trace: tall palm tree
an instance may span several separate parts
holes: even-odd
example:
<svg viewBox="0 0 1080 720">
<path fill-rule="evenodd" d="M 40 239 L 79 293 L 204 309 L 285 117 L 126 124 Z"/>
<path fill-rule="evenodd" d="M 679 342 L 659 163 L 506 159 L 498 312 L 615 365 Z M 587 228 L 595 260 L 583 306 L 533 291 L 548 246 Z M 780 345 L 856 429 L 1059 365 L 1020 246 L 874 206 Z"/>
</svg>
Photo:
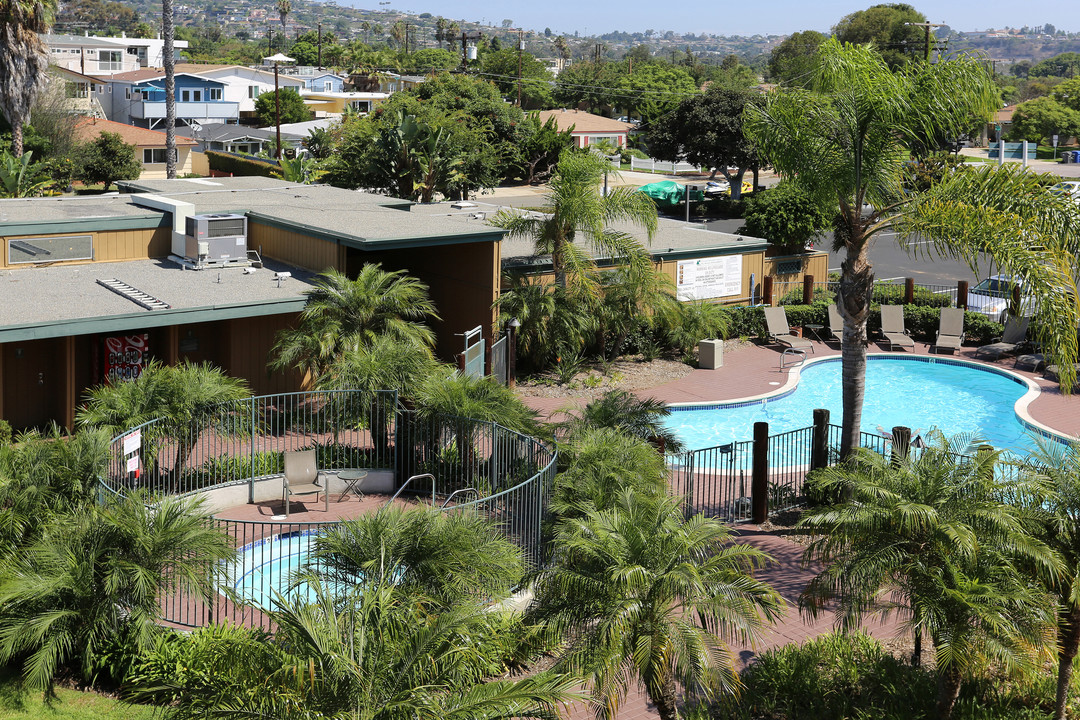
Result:
<svg viewBox="0 0 1080 720">
<path fill-rule="evenodd" d="M 595 332 L 594 314 L 590 310 L 594 305 L 594 299 L 578 292 L 521 275 L 514 275 L 503 279 L 503 293 L 496 303 L 503 323 L 516 319 L 521 323 L 517 333 L 517 348 L 519 357 L 532 369 L 543 369 L 563 354 L 570 354 L 585 344 L 587 336 Z"/>
<path fill-rule="evenodd" d="M 627 339 L 632 331 L 643 323 L 650 329 L 655 326 L 668 327 L 675 325 L 680 312 L 680 303 L 676 300 L 673 282 L 665 275 L 657 272 L 652 265 L 638 263 L 601 273 L 600 283 L 602 296 L 598 315 L 601 326 L 598 330 L 601 355 L 609 360 L 614 360 L 621 354 Z"/>
<path fill-rule="evenodd" d="M 168 179 L 176 179 L 176 169 L 177 151 L 175 134 L 176 116 L 175 75 L 175 25 L 173 0 L 162 0 L 162 19 L 163 59 L 165 78 L 165 107 L 166 113 L 165 122 L 166 144 L 166 175 Z"/>
<path fill-rule="evenodd" d="M 561 157 L 550 184 L 542 216 L 531 212 L 501 211 L 492 218 L 492 223 L 507 230 L 511 238 L 526 238 L 534 242 L 534 254 L 551 256 L 557 284 L 565 289 L 570 277 L 576 283 L 589 283 L 588 273 L 596 264 L 585 252 L 585 248 L 631 264 L 648 265 L 649 258 L 641 244 L 628 230 L 608 228 L 611 223 L 624 222 L 645 230 L 650 242 L 657 228 L 656 208 L 652 201 L 634 188 L 624 187 L 615 188 L 605 198 L 598 187 L 604 172 L 611 167 L 595 154 L 567 151 Z M 584 247 L 574 245 L 580 234 Z"/>
<path fill-rule="evenodd" d="M 981 118 L 988 117 L 998 99 L 997 89 L 980 61 L 966 56 L 935 64 L 918 63 L 894 73 L 871 47 L 844 45 L 830 39 L 820 46 L 814 86 L 822 95 L 792 88 L 771 92 L 764 103 L 747 107 L 744 130 L 779 173 L 834 209 L 836 245 L 845 249 L 837 304 L 844 321 L 842 455 L 858 447 L 866 369 L 867 321 L 874 278 L 869 249 L 875 236 L 894 228 L 904 239 L 918 235 L 933 242 L 934 253 L 967 259 L 975 268 L 980 253 L 989 253 L 1002 269 L 1034 282 L 1042 307 L 1057 324 L 1072 331 L 1071 345 L 1063 330 L 1054 332 L 1051 353 L 1067 361 L 1070 374 L 1076 351 L 1075 329 L 1078 317 L 1075 291 L 1069 302 L 1063 289 L 1075 290 L 1071 274 L 1063 271 L 1073 260 L 1057 250 L 1063 243 L 1050 229 L 1063 227 L 1029 182 L 1012 174 L 965 173 L 919 196 L 904 195 L 901 185 L 901 164 L 912 147 L 925 146 L 940 138 L 957 138 Z M 1077 249 L 1077 230 L 1067 232 L 1068 244 Z M 1062 378 L 1062 388 L 1069 389 L 1074 375 Z"/>
<path fill-rule="evenodd" d="M 1055 618 L 1045 596 L 1026 580 L 1022 568 L 1035 567 L 1055 578 L 1061 572 L 1060 560 L 1052 550 L 1032 534 L 1027 512 L 1007 500 L 1003 486 L 993 471 L 1000 454 L 991 450 L 966 459 L 961 453 L 971 444 L 971 435 L 948 438 L 933 432 L 920 456 L 893 460 L 860 448 L 846 462 L 823 471 L 814 482 L 822 497 L 846 499 L 808 511 L 800 527 L 814 536 L 803 557 L 806 562 L 820 562 L 824 569 L 807 585 L 799 605 L 810 617 L 822 612 L 835 599 L 836 623 L 843 629 L 854 629 L 865 615 L 899 613 L 916 635 L 916 663 L 924 634 L 933 640 L 939 681 L 938 716 L 943 720 L 951 715 L 963 678 L 988 658 L 1010 667 L 1032 667 L 1032 649 L 1041 647 Z M 1010 480 L 1008 491 L 1021 496 L 1038 488 L 1020 476 Z"/>
<path fill-rule="evenodd" d="M 470 513 L 447 513 L 434 508 L 413 508 L 388 507 L 382 511 L 347 522 L 316 538 L 315 549 L 308 566 L 308 574 L 318 577 L 331 588 L 346 588 L 359 582 L 375 585 L 386 584 L 408 593 L 420 593 L 447 608 L 464 599 L 496 602 L 508 596 L 511 590 L 520 583 L 524 570 L 521 552 L 486 518 Z"/>
<path fill-rule="evenodd" d="M 283 30 L 283 37 L 287 38 L 287 28 L 286 23 L 287 17 L 291 11 L 291 0 L 277 0 L 276 7 Z"/>
<path fill-rule="evenodd" d="M 492 658 L 498 655 L 503 638 L 498 635 L 496 615 L 471 602 L 435 612 L 423 597 L 402 593 L 389 584 L 361 584 L 341 593 L 314 579 L 311 584 L 311 599 L 278 598 L 277 609 L 268 613 L 277 630 L 272 638 L 250 633 L 215 633 L 198 645 L 198 651 L 185 658 L 185 671 L 160 678 L 171 703 L 168 714 L 178 718 L 229 717 L 262 717 L 288 720 L 318 717 L 349 717 L 361 720 L 496 720 L 509 717 L 548 718 L 556 715 L 555 705 L 572 699 L 574 679 L 545 672 L 522 680 L 487 679 L 504 671 Z M 143 696 L 161 697 L 161 686 L 140 689 Z"/>
<path fill-rule="evenodd" d="M 167 499 L 150 506 L 143 495 L 137 494 L 101 506 L 93 504 L 56 516 L 47 531 L 35 541 L 19 549 L 0 563 L 0 661 L 7 663 L 17 658 L 22 661 L 24 679 L 32 689 L 49 689 L 62 666 L 72 663 L 89 680 L 101 650 L 118 636 L 130 637 L 138 647 L 146 649 L 158 631 L 161 596 L 180 591 L 190 596 L 208 597 L 216 591 L 215 572 L 234 555 L 227 538 L 208 523 L 200 501 Z"/>
<path fill-rule="evenodd" d="M 1042 538 L 1059 553 L 1065 565 L 1065 571 L 1055 579 L 1051 579 L 1050 587 L 1058 602 L 1057 626 L 1058 677 L 1054 715 L 1054 720 L 1064 720 L 1067 713 L 1067 703 L 1074 662 L 1080 647 L 1080 445 L 1074 442 L 1067 445 L 1037 435 L 1035 451 L 1025 460 L 1026 468 L 1046 479 L 1051 489 L 1048 501 L 1043 506 L 1048 512 L 1043 528 Z"/>
<path fill-rule="evenodd" d="M 640 681 L 663 720 L 678 718 L 679 688 L 711 698 L 722 692 L 733 692 L 738 683 L 728 640 L 750 641 L 764 625 L 777 617 L 783 603 L 773 588 L 752 578 L 752 571 L 772 559 L 749 546 L 730 543 L 732 532 L 715 519 L 698 516 L 684 521 L 680 500 L 672 497 L 649 497 L 627 490 L 617 495 L 610 510 L 589 509 L 583 516 L 564 520 L 556 530 L 554 564 L 539 573 L 531 617 L 546 624 L 564 643 L 557 667 L 588 674 L 592 701 L 597 718 L 614 718 L 631 682 Z"/>
<path fill-rule="evenodd" d="M 23 154 L 23 125 L 29 122 L 32 104 L 45 82 L 49 58 L 48 50 L 39 35 L 47 33 L 53 23 L 58 7 L 58 0 L 0 0 L 0 79 L 0 110 L 11 125 L 13 140 L 13 153 L 16 158 Z"/>
<path fill-rule="evenodd" d="M 386 335 L 415 348 L 417 352 L 428 352 L 434 343 L 434 332 L 422 323 L 426 320 L 439 318 L 429 298 L 426 285 L 400 271 L 384 271 L 379 264 L 366 264 L 354 280 L 337 270 L 332 269 L 323 274 L 312 289 L 305 291 L 307 301 L 297 328 L 280 332 L 274 347 L 271 368 L 282 369 L 294 367 L 312 374 L 316 380 L 327 372 L 332 364 L 352 350 L 371 344 L 378 335 Z"/>
</svg>

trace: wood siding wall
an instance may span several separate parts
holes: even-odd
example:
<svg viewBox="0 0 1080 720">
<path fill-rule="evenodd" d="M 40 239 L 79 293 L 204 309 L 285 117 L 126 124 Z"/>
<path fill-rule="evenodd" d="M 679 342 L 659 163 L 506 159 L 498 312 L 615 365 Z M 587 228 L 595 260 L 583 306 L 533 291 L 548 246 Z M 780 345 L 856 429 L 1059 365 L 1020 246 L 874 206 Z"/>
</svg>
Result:
<svg viewBox="0 0 1080 720">
<path fill-rule="evenodd" d="M 32 235 L 0 236 L 0 267 L 15 269 L 30 268 L 34 265 L 20 263 L 8 264 L 8 241 L 36 237 L 59 237 L 79 235 L 92 235 L 94 259 L 55 262 L 54 265 L 86 264 L 94 262 L 113 262 L 165 257 L 171 252 L 171 227 L 160 227 L 148 229 L 88 232 L 43 233 Z"/>
<path fill-rule="evenodd" d="M 300 233 L 271 226 L 248 220 L 248 248 L 259 251 L 261 255 L 288 263 L 315 272 L 322 272 L 330 268 L 342 269 L 345 265 L 345 247 Z"/>
</svg>

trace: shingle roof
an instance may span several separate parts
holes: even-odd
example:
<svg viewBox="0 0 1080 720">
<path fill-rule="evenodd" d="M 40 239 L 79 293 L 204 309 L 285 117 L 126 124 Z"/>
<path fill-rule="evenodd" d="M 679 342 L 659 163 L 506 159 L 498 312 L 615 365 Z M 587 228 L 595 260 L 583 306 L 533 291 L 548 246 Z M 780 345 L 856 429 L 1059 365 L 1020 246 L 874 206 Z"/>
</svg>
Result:
<svg viewBox="0 0 1080 720">
<path fill-rule="evenodd" d="M 125 143 L 139 147 L 164 147 L 166 143 L 166 133 L 107 120 L 83 117 L 76 122 L 73 131 L 76 137 L 83 141 L 91 141 L 95 139 L 103 132 L 118 133 Z M 196 141 L 178 134 L 176 138 L 177 147 L 198 145 Z"/>
<path fill-rule="evenodd" d="M 537 112 L 541 123 L 546 123 L 549 117 L 554 117 L 556 126 L 562 131 L 574 125 L 574 134 L 594 132 L 619 133 L 627 132 L 632 126 L 631 124 L 577 110 L 559 109 L 561 110 L 545 110 Z"/>
</svg>

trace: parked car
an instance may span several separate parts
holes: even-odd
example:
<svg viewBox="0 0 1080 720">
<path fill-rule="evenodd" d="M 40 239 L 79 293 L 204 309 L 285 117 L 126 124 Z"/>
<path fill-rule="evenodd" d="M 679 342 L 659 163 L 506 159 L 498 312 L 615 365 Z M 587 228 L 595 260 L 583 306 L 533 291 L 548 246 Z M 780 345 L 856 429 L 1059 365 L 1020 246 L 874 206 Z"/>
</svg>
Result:
<svg viewBox="0 0 1080 720">
<path fill-rule="evenodd" d="M 1051 186 L 1049 190 L 1053 195 L 1064 195 L 1072 199 L 1080 205 L 1080 181 L 1064 181 Z"/>
<path fill-rule="evenodd" d="M 1020 314 L 1029 315 L 1032 309 L 1031 297 L 1023 295 L 1023 284 L 1011 275 L 994 275 L 982 280 L 969 290 L 967 298 L 968 310 L 980 313 L 995 321 L 1003 322 L 1005 313 L 1011 301 L 1014 286 L 1019 284 L 1021 291 Z"/>
</svg>

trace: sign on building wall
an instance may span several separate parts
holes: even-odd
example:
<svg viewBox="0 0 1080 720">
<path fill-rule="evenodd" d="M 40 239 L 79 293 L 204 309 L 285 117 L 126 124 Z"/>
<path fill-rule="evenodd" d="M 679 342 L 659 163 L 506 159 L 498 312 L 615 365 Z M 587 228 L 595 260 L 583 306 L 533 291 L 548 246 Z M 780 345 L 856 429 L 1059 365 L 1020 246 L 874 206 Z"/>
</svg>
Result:
<svg viewBox="0 0 1080 720">
<path fill-rule="evenodd" d="M 125 336 L 113 336 L 104 338 L 105 368 L 105 376 L 107 381 L 112 382 L 130 380 L 138 378 L 149 359 L 148 352 L 148 334 L 143 334 Z"/>
<path fill-rule="evenodd" d="M 681 301 L 700 300 L 742 295 L 742 255 L 728 255 L 717 257 L 712 257 L 681 261 L 677 263 L 676 283 L 677 299 Z"/>
</svg>

